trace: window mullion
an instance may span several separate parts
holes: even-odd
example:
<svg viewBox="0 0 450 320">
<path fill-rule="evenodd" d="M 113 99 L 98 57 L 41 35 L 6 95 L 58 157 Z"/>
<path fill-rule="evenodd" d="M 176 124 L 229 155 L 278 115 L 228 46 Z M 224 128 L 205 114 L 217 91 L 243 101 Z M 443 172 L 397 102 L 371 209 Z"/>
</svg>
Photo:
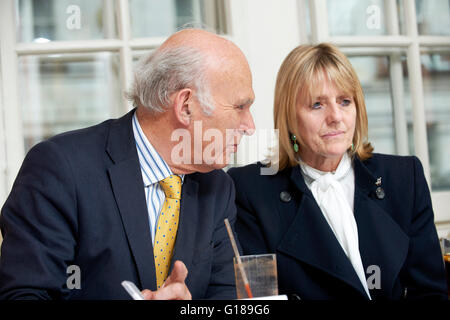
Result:
<svg viewBox="0 0 450 320">
<path fill-rule="evenodd" d="M 411 97 L 413 117 L 414 140 L 415 152 L 421 161 L 424 169 L 425 176 L 431 189 L 430 169 L 429 160 L 427 136 L 426 123 L 426 117 L 424 105 L 423 83 L 422 79 L 420 53 L 418 33 L 416 17 L 415 2 L 414 0 L 403 0 L 405 11 L 406 33 L 412 40 L 412 41 L 407 50 L 407 65 L 409 77 Z"/>
<path fill-rule="evenodd" d="M 131 33 L 130 13 L 129 8 L 129 0 L 117 0 L 118 14 L 118 22 L 119 36 L 122 41 L 122 46 L 120 50 L 120 56 L 121 78 L 122 86 L 124 90 L 128 89 L 132 82 L 133 73 L 132 58 L 132 53 L 130 45 Z M 123 94 L 123 105 L 127 110 L 131 110 L 132 106 Z"/>
<path fill-rule="evenodd" d="M 328 39 L 323 39 L 320 41 L 330 41 L 339 46 L 340 47 L 375 47 L 373 48 L 405 47 L 409 46 L 411 43 L 411 38 L 406 36 L 396 35 L 387 36 L 385 35 L 381 35 L 377 36 L 333 36 Z"/>
<path fill-rule="evenodd" d="M 402 155 L 409 155 L 408 140 L 407 122 L 404 104 L 404 90 L 403 75 L 401 61 L 401 53 L 392 53 L 389 60 L 390 76 L 392 92 L 393 109 L 396 149 L 397 154 Z M 396 0 L 385 0 L 386 23 L 388 32 L 391 35 L 399 35 L 399 24 L 397 14 L 397 9 Z"/>
<path fill-rule="evenodd" d="M 404 95 L 403 72 L 401 62 L 401 54 L 395 53 L 390 55 L 389 65 L 392 93 L 394 115 L 394 122 L 396 149 L 397 154 L 402 155 L 409 155 L 408 140 L 407 121 L 406 117 Z"/>
<path fill-rule="evenodd" d="M 114 2 L 109 0 L 103 0 L 103 11 L 102 15 L 104 24 L 104 30 L 105 34 L 104 34 L 106 39 L 111 39 L 115 37 L 115 28 L 114 15 L 115 17 L 114 10 Z"/>
<path fill-rule="evenodd" d="M 122 41 L 114 39 L 102 39 L 100 40 L 88 40 L 66 41 L 54 41 L 47 43 L 39 44 L 41 43 L 18 43 L 16 46 L 16 51 L 18 55 L 33 55 L 52 54 L 75 53 L 75 52 L 80 53 L 82 52 L 89 53 L 107 51 L 118 51 L 123 46 Z"/>
<path fill-rule="evenodd" d="M 326 0 L 309 0 L 309 5 L 311 17 L 311 38 L 313 45 L 327 40 L 329 36 L 328 22 L 327 5 Z"/>
<path fill-rule="evenodd" d="M 419 45 L 423 46 L 432 47 L 449 47 L 450 45 L 450 36 L 440 36 L 418 35 Z"/>
<path fill-rule="evenodd" d="M 24 145 L 19 104 L 18 85 L 17 76 L 18 78 L 18 59 L 15 51 L 16 41 L 16 28 L 15 19 L 14 0 L 5 0 L 0 2 L 0 55 L 2 79 L 3 109 L 2 107 L 5 135 L 6 149 L 6 180 L 7 190 L 10 190 L 24 157 Z"/>
</svg>

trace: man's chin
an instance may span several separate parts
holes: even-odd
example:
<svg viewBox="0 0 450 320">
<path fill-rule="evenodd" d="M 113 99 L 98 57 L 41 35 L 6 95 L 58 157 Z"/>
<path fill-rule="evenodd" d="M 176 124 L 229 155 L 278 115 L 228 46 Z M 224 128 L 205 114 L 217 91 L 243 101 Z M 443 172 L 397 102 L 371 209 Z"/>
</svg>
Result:
<svg viewBox="0 0 450 320">
<path fill-rule="evenodd" d="M 227 163 L 219 163 L 215 162 L 213 163 L 205 163 L 196 165 L 192 168 L 193 170 L 192 171 L 196 172 L 205 173 L 210 172 L 214 170 L 219 170 L 225 168 L 227 165 Z"/>
<path fill-rule="evenodd" d="M 215 170 L 219 170 L 225 168 L 227 166 L 228 162 L 224 162 L 226 163 L 214 163 L 210 165 L 211 170 L 209 171 Z"/>
</svg>

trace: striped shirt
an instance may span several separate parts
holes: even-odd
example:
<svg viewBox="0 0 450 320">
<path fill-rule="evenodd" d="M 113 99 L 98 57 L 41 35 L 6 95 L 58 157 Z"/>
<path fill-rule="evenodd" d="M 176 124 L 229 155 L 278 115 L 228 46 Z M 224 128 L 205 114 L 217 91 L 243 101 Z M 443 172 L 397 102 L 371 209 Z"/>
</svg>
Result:
<svg viewBox="0 0 450 320">
<path fill-rule="evenodd" d="M 149 225 L 153 244 L 154 242 L 159 215 L 165 200 L 165 194 L 158 182 L 168 177 L 173 174 L 170 168 L 148 140 L 141 127 L 135 113 L 132 120 L 133 126 L 133 131 L 142 175 L 148 213 L 149 219 Z M 184 179 L 184 175 L 179 175 L 183 183 Z"/>
</svg>

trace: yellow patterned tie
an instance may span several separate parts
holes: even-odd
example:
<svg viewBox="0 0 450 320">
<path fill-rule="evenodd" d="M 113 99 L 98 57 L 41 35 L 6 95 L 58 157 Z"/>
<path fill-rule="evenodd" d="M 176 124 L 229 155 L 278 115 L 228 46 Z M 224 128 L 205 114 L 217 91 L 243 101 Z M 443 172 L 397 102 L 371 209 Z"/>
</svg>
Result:
<svg viewBox="0 0 450 320">
<path fill-rule="evenodd" d="M 158 221 L 154 243 L 154 253 L 157 284 L 157 288 L 159 289 L 167 278 L 177 232 L 179 218 L 179 214 L 181 193 L 181 178 L 176 175 L 172 175 L 158 182 L 163 189 L 165 194 L 165 199 Z"/>
</svg>

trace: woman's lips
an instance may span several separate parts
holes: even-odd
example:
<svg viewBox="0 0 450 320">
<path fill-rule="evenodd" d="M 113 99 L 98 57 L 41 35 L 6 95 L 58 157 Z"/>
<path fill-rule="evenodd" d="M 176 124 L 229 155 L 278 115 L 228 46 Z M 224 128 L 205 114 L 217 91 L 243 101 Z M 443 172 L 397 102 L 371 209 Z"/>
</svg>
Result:
<svg viewBox="0 0 450 320">
<path fill-rule="evenodd" d="M 344 131 L 334 131 L 327 133 L 323 135 L 321 136 L 325 138 L 330 138 L 338 136 L 344 133 Z"/>
</svg>

